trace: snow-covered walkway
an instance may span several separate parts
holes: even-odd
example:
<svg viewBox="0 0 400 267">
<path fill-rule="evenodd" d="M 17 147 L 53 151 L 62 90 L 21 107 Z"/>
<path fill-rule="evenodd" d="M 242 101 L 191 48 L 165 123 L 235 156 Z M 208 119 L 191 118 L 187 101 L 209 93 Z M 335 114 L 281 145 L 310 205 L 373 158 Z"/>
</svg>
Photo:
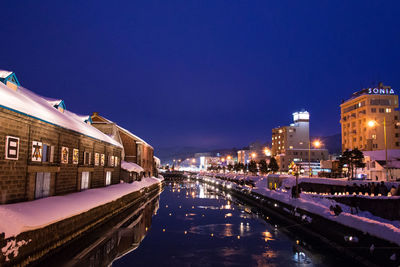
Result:
<svg viewBox="0 0 400 267">
<path fill-rule="evenodd" d="M 152 177 L 146 178 L 139 182 L 117 184 L 106 187 L 92 189 L 80 192 L 73 193 L 61 196 L 55 196 L 31 201 L 12 204 L 0 205 L 0 233 L 5 233 L 5 238 L 18 235 L 23 232 L 30 230 L 38 229 L 62 220 L 82 213 L 96 207 L 113 201 L 127 194 L 140 190 L 143 188 L 162 182 L 159 178 Z"/>
</svg>

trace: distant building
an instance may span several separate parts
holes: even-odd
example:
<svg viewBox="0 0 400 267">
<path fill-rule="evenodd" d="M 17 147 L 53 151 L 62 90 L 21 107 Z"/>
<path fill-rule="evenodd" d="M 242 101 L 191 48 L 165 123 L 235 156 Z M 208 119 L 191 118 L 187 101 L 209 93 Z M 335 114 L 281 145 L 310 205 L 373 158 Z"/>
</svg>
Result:
<svg viewBox="0 0 400 267">
<path fill-rule="evenodd" d="M 237 153 L 238 163 L 247 164 L 250 160 L 250 150 L 238 150 Z"/>
<path fill-rule="evenodd" d="M 271 150 L 272 154 L 276 159 L 280 168 L 280 171 L 288 171 L 290 163 L 293 162 L 300 165 L 307 165 L 304 163 L 310 161 L 319 164 L 320 160 L 324 160 L 328 159 L 328 153 L 327 149 L 310 148 L 309 125 L 310 114 L 306 111 L 301 111 L 293 113 L 293 123 L 288 126 L 279 127 L 272 129 L 272 146 Z"/>
<path fill-rule="evenodd" d="M 56 195 L 60 195 L 96 187 L 101 187 L 119 183 L 122 146 L 116 141 L 93 127 L 89 116 L 81 116 L 67 110 L 64 101 L 42 97 L 20 86 L 15 73 L 0 70 L 0 176 L 0 204 L 36 199 Z"/>
<path fill-rule="evenodd" d="M 125 129 L 113 122 L 101 116 L 95 111 L 91 117 L 92 121 L 92 125 L 104 133 L 123 145 L 122 158 L 123 161 L 139 165 L 143 170 L 142 174 L 146 177 L 153 176 L 154 168 L 154 152 L 153 147 L 143 140 L 126 129 Z M 136 171 L 141 169 L 136 167 Z M 133 175 L 135 173 L 130 173 Z M 133 167 L 132 170 L 135 170 Z"/>
<path fill-rule="evenodd" d="M 354 93 L 351 97 L 340 105 L 341 111 L 341 116 L 342 150 L 358 148 L 363 151 L 385 150 L 384 131 L 384 119 L 386 124 L 387 146 L 388 149 L 400 149 L 400 130 L 398 126 L 400 113 L 397 109 L 399 108 L 398 97 L 390 86 L 384 86 L 381 82 L 377 88 L 367 88 Z"/>
</svg>

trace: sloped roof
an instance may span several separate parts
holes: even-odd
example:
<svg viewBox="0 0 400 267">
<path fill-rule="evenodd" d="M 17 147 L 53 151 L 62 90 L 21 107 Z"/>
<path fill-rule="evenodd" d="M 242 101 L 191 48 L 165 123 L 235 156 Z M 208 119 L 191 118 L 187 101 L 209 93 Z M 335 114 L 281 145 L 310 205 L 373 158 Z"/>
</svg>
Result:
<svg viewBox="0 0 400 267">
<path fill-rule="evenodd" d="M 6 78 L 13 73 L 12 71 L 2 70 L 0 70 L 0 78 Z"/>
<path fill-rule="evenodd" d="M 124 128 L 112 121 L 102 116 L 97 113 L 93 113 L 95 114 L 92 116 L 96 116 L 101 119 L 105 121 L 103 122 L 93 121 L 93 124 L 102 123 L 112 123 L 116 125 L 119 130 L 132 137 L 140 142 L 141 142 L 150 147 L 152 148 L 154 148 L 145 141 L 139 137 L 128 130 Z"/>
<path fill-rule="evenodd" d="M 31 117 L 41 120 L 47 123 L 71 130 L 96 139 L 121 147 L 122 145 L 116 141 L 89 124 L 85 123 L 78 115 L 69 111 L 61 112 L 56 109 L 47 99 L 40 96 L 27 89 L 20 86 L 16 91 L 9 88 L 1 82 L 0 85 L 0 107 L 8 109 L 22 114 Z"/>
<path fill-rule="evenodd" d="M 385 160 L 385 150 L 378 150 L 374 151 L 363 151 L 364 156 L 368 156 L 372 159 L 370 160 Z M 393 160 L 400 159 L 400 149 L 389 149 L 388 151 L 387 149 L 388 159 L 389 160 Z"/>
</svg>

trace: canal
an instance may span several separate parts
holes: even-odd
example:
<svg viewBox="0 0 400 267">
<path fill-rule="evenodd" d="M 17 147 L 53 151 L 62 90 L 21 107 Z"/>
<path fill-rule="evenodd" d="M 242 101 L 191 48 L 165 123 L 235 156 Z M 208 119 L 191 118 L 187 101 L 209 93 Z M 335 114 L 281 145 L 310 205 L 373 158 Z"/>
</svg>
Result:
<svg viewBox="0 0 400 267">
<path fill-rule="evenodd" d="M 72 243 L 67 247 L 38 264 L 50 266 L 54 264 L 72 266 L 107 266 L 111 264 L 116 267 L 131 266 L 266 266 L 330 266 L 347 263 L 344 260 L 324 252 L 323 247 L 308 242 L 306 237 L 301 238 L 287 228 L 281 228 L 276 220 L 241 203 L 228 194 L 219 191 L 211 186 L 197 182 L 167 182 L 163 192 L 159 195 L 153 196 L 140 206 L 102 228 Z"/>
</svg>

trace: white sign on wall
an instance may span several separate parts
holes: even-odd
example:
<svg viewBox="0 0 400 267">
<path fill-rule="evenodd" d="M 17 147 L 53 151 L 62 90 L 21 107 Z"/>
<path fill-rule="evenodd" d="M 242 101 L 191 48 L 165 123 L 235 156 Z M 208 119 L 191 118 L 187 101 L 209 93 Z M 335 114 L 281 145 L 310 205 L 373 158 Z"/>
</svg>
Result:
<svg viewBox="0 0 400 267">
<path fill-rule="evenodd" d="M 18 137 L 6 136 L 6 144 L 5 155 L 5 159 L 14 160 L 18 160 L 19 152 L 19 144 L 20 140 Z"/>
<path fill-rule="evenodd" d="M 372 88 L 368 88 L 368 94 L 374 94 L 387 95 L 391 95 L 395 94 L 393 89 L 388 89 Z"/>
</svg>

